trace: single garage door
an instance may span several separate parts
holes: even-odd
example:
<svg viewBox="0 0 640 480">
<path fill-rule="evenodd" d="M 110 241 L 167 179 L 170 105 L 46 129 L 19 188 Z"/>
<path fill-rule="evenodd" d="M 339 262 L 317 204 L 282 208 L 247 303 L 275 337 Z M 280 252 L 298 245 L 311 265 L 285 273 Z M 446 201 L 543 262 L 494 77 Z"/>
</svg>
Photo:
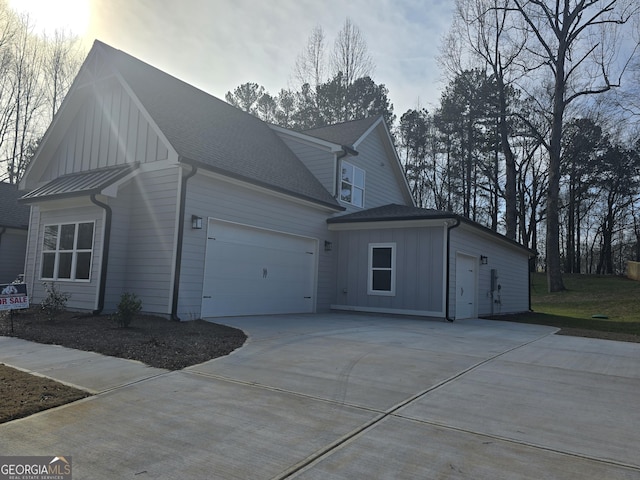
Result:
<svg viewBox="0 0 640 480">
<path fill-rule="evenodd" d="M 201 316 L 208 317 L 313 312 L 315 307 L 316 240 L 233 223 L 210 219 L 209 223 Z"/>
</svg>

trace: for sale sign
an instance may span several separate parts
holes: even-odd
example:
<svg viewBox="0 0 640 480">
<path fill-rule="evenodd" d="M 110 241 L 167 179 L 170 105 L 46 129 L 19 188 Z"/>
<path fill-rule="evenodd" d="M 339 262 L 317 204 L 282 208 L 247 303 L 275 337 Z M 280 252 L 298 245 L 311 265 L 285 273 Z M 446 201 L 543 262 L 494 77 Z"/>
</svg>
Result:
<svg viewBox="0 0 640 480">
<path fill-rule="evenodd" d="M 27 293 L 27 285 L 23 283 L 21 284 L 0 284 L 0 311 L 5 310 L 24 309 L 29 308 L 29 301 Z"/>
</svg>

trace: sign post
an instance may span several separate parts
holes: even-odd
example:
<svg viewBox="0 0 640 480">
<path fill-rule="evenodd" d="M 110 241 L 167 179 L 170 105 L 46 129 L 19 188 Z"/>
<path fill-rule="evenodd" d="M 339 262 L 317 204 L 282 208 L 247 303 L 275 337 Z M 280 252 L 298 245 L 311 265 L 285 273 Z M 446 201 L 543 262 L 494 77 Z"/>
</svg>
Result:
<svg viewBox="0 0 640 480">
<path fill-rule="evenodd" d="M 13 310 L 29 308 L 29 299 L 27 293 L 27 285 L 23 283 L 12 284 L 0 284 L 0 311 L 10 310 L 9 311 L 11 326 L 11 333 L 13 333 Z"/>
</svg>

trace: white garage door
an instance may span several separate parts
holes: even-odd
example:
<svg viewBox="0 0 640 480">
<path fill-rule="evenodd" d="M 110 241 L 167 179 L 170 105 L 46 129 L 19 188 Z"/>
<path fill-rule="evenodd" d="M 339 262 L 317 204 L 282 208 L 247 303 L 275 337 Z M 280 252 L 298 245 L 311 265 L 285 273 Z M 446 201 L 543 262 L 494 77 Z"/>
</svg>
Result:
<svg viewBox="0 0 640 480">
<path fill-rule="evenodd" d="M 315 297 L 316 241 L 310 238 L 294 236 L 257 228 L 210 219 L 209 224 L 201 316 L 207 317 L 291 313 L 308 313 L 314 311 Z"/>
</svg>

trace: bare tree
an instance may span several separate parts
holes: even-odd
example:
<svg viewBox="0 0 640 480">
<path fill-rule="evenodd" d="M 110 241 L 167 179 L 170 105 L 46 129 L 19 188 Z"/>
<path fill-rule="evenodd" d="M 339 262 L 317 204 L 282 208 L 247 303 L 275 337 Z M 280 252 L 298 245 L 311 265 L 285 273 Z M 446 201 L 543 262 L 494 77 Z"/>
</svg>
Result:
<svg viewBox="0 0 640 480">
<path fill-rule="evenodd" d="M 563 290 L 560 249 L 559 208 L 561 146 L 564 113 L 569 104 L 588 95 L 603 93 L 619 85 L 628 62 L 621 62 L 615 57 L 618 51 L 620 30 L 637 12 L 639 7 L 635 1 L 626 0 L 513 0 L 513 5 L 505 10 L 516 13 L 525 23 L 524 33 L 531 39 L 526 63 L 522 63 L 525 71 L 530 77 L 545 71 L 550 74 L 553 95 L 550 138 L 544 142 L 549 155 L 549 183 L 547 197 L 547 221 L 546 246 L 548 287 L 551 292 Z"/>
<path fill-rule="evenodd" d="M 342 28 L 336 37 L 331 58 L 332 73 L 331 77 L 335 77 L 340 71 L 344 82 L 347 87 L 351 85 L 356 79 L 363 77 L 371 77 L 375 67 L 372 59 L 368 52 L 368 47 L 358 27 L 352 22 L 350 18 L 346 18 Z"/>
<path fill-rule="evenodd" d="M 51 109 L 51 119 L 55 115 L 72 83 L 75 76 L 82 62 L 79 47 L 79 42 L 78 38 L 64 31 L 56 30 L 51 38 L 47 39 L 46 50 L 46 57 L 44 63 L 44 72 L 45 86 L 47 90 L 47 101 Z"/>
<path fill-rule="evenodd" d="M 297 57 L 294 66 L 294 76 L 300 86 L 307 84 L 316 89 L 325 79 L 326 58 L 325 47 L 325 35 L 322 27 L 318 24 L 312 31 L 305 48 Z"/>
</svg>

